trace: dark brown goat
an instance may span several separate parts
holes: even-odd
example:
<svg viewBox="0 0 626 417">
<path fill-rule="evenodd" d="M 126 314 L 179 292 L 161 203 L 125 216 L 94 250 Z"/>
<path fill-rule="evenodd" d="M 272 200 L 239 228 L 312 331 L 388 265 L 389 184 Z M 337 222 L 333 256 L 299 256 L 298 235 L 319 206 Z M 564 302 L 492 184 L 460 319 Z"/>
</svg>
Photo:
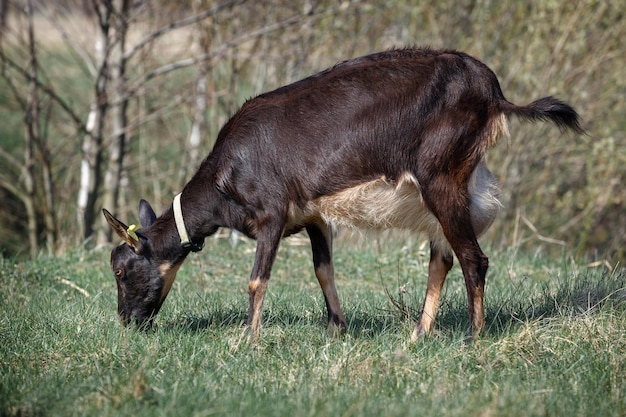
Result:
<svg viewBox="0 0 626 417">
<path fill-rule="evenodd" d="M 248 323 L 256 337 L 260 332 L 262 305 L 280 240 L 305 228 L 310 239 L 315 272 L 327 305 L 329 328 L 343 330 L 347 327 L 334 282 L 331 225 L 373 229 L 403 228 L 425 233 L 430 239 L 431 254 L 426 295 L 422 315 L 412 335 L 413 340 L 432 331 L 442 285 L 456 255 L 463 272 L 467 292 L 471 333 L 475 335 L 484 327 L 483 293 L 488 261 L 476 240 L 491 224 L 499 209 L 497 184 L 484 162 L 485 150 L 507 132 L 507 114 L 531 120 L 550 120 L 560 127 L 582 133 L 577 113 L 568 105 L 550 96 L 519 107 L 505 100 L 494 72 L 477 60 L 461 52 L 424 49 L 398 49 L 346 61 L 310 77 L 247 101 L 222 129 L 211 152 L 174 202 L 158 219 L 147 201 L 140 201 L 139 218 L 143 227 L 135 232 L 104 210 L 108 222 L 125 243 L 112 250 L 111 265 L 118 285 L 118 313 L 122 323 L 151 323 L 166 297 L 179 267 L 190 252 L 200 250 L 206 236 L 213 234 L 220 226 L 236 229 L 257 240 L 256 256 L 250 279 Z"/>
</svg>

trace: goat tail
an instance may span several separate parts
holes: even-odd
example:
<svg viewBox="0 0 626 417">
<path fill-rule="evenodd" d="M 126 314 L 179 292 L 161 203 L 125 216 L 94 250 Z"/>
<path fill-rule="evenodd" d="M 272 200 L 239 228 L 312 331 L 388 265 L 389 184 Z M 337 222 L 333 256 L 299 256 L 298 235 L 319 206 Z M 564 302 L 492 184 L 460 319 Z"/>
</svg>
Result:
<svg viewBox="0 0 626 417">
<path fill-rule="evenodd" d="M 506 101 L 502 103 L 501 110 L 506 114 L 513 114 L 523 119 L 533 121 L 550 121 L 556 124 L 561 131 L 571 130 L 579 134 L 585 134 L 584 130 L 580 125 L 580 118 L 577 112 L 568 104 L 550 96 L 536 100 L 525 106 L 518 106 Z"/>
</svg>

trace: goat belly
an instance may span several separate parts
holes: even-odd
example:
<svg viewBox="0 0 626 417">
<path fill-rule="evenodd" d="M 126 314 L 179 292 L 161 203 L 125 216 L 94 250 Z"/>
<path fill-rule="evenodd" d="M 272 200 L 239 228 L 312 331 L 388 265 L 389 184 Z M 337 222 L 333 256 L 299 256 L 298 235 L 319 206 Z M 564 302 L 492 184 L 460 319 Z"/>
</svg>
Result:
<svg viewBox="0 0 626 417">
<path fill-rule="evenodd" d="M 424 229 L 424 225 L 437 221 L 433 215 L 426 209 L 416 181 L 412 176 L 406 175 L 396 181 L 392 182 L 383 177 L 348 188 L 329 196 L 320 197 L 312 203 L 315 208 L 326 222 L 334 225 L 362 229 L 382 230 L 392 228 L 399 228 L 412 229 L 427 232 L 429 228 Z"/>
<path fill-rule="evenodd" d="M 346 189 L 332 195 L 321 197 L 310 203 L 310 208 L 315 212 L 328 224 L 350 228 L 379 231 L 392 228 L 407 229 L 426 234 L 433 240 L 442 243 L 446 242 L 437 219 L 425 205 L 416 178 L 406 173 L 397 180 L 392 182 L 383 177 Z"/>
<path fill-rule="evenodd" d="M 445 248 L 449 246 L 437 219 L 424 203 L 418 182 L 413 175 L 405 173 L 394 182 L 382 177 L 340 191 L 331 195 L 321 197 L 308 203 L 304 209 L 296 209 L 293 205 L 289 212 L 287 230 L 298 230 L 303 226 L 310 223 L 317 223 L 321 220 L 335 227 L 343 227 L 355 229 L 380 231 L 394 228 L 410 230 L 427 235 L 438 247 Z M 492 223 L 500 208 L 498 197 L 499 191 L 495 179 L 482 160 L 472 174 L 468 189 L 471 199 L 470 211 L 472 224 L 477 236 L 482 235 Z"/>
</svg>

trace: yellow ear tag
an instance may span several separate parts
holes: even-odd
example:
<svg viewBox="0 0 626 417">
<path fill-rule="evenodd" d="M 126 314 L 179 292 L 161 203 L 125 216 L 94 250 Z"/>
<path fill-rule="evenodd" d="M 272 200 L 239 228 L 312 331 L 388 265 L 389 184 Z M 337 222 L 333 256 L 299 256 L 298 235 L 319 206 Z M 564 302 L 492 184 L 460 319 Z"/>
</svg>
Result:
<svg viewBox="0 0 626 417">
<path fill-rule="evenodd" d="M 128 225 L 127 232 L 130 237 L 136 241 L 139 241 L 137 234 L 136 235 L 135 231 L 137 228 L 138 227 L 134 224 Z"/>
</svg>

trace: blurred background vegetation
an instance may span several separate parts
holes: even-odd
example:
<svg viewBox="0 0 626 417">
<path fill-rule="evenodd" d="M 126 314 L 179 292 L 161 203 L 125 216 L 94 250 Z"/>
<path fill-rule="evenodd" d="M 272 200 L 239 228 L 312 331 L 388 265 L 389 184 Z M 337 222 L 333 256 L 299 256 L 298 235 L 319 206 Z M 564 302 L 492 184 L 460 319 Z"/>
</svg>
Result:
<svg viewBox="0 0 626 417">
<path fill-rule="evenodd" d="M 489 164 L 502 185 L 504 209 L 485 240 L 498 247 L 513 246 L 530 251 L 568 252 L 595 261 L 619 262 L 626 256 L 626 193 L 623 188 L 626 170 L 626 69 L 624 6 L 621 0 L 540 1 L 462 0 L 413 1 L 261 0 L 252 1 L 0 0 L 0 248 L 3 256 L 34 256 L 41 252 L 60 253 L 78 245 L 97 246 L 111 239 L 99 213 L 103 205 L 127 222 L 135 222 L 138 198 L 148 198 L 159 211 L 168 205 L 210 149 L 221 126 L 246 99 L 355 56 L 394 47 L 425 45 L 463 50 L 485 62 L 498 76 L 506 98 L 521 105 L 543 96 L 554 95 L 572 104 L 581 115 L 588 135 L 563 135 L 554 126 L 511 123 L 511 135 L 488 153 Z"/>
</svg>

